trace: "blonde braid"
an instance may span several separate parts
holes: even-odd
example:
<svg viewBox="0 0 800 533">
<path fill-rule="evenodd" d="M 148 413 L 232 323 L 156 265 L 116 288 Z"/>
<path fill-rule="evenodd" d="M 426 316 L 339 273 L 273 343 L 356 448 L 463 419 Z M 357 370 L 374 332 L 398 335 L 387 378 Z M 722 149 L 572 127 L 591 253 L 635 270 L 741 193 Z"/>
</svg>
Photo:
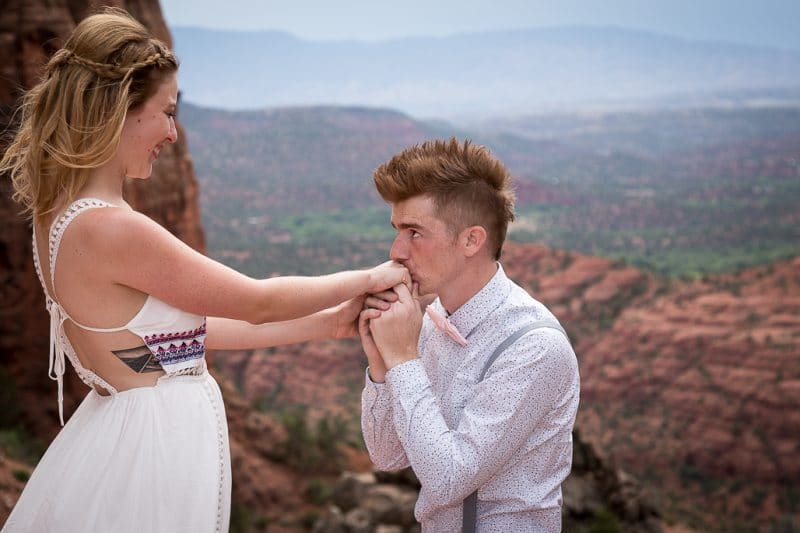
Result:
<svg viewBox="0 0 800 533">
<path fill-rule="evenodd" d="M 62 48 L 55 52 L 48 62 L 47 67 L 48 72 L 51 72 L 62 65 L 67 63 L 70 58 L 73 54 L 72 51 L 65 48 Z"/>
<path fill-rule="evenodd" d="M 48 64 L 48 68 L 51 72 L 62 65 L 67 64 L 75 64 L 93 72 L 100 77 L 112 80 L 124 79 L 129 77 L 136 70 L 155 65 L 162 66 L 167 63 L 165 55 L 163 51 L 157 52 L 149 56 L 144 60 L 124 67 L 108 63 L 101 63 L 82 57 L 67 49 L 61 49 L 53 56 Z"/>
</svg>

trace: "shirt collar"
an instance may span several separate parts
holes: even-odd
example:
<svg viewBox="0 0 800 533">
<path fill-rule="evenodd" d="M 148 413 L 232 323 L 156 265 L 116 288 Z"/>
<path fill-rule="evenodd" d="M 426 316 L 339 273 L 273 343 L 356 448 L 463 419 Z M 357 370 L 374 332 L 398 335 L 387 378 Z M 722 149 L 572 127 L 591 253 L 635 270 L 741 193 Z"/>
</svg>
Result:
<svg viewBox="0 0 800 533">
<path fill-rule="evenodd" d="M 497 271 L 485 286 L 447 318 L 451 324 L 455 326 L 462 335 L 469 340 L 469 335 L 475 328 L 479 324 L 506 299 L 511 289 L 511 282 L 505 274 L 501 264 L 497 263 Z M 436 310 L 447 316 L 446 312 L 438 297 L 433 304 Z"/>
</svg>

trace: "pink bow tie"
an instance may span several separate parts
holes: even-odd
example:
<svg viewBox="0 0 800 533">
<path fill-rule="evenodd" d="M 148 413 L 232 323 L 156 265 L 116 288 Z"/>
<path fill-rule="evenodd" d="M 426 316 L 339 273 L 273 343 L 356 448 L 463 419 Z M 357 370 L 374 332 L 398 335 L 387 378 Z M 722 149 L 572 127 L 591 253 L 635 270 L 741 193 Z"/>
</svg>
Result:
<svg viewBox="0 0 800 533">
<path fill-rule="evenodd" d="M 467 346 L 467 341 L 459 332 L 454 325 L 453 325 L 440 313 L 430 306 L 425 309 L 428 315 L 438 329 L 450 337 L 455 342 L 461 346 Z"/>
</svg>

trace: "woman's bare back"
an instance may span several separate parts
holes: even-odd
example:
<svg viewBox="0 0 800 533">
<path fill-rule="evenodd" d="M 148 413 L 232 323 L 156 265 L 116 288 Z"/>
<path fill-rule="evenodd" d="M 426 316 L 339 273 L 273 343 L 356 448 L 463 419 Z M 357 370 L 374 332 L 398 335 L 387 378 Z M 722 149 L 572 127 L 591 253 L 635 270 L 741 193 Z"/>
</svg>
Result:
<svg viewBox="0 0 800 533">
<path fill-rule="evenodd" d="M 54 259 L 55 287 L 52 286 L 49 257 L 48 240 L 50 225 L 56 216 L 46 221 L 47 225 L 37 227 L 37 246 L 44 282 L 49 293 L 71 318 L 83 325 L 94 328 L 118 328 L 127 324 L 137 315 L 148 298 L 146 294 L 109 280 L 101 266 L 106 259 L 103 247 L 93 245 L 92 233 L 104 220 L 102 211 L 109 209 L 128 209 L 128 207 L 109 207 L 102 209 L 91 209 L 78 215 L 64 230 Z M 68 318 L 64 323 L 64 331 L 83 367 L 95 373 L 118 391 L 144 386 L 153 386 L 164 371 L 142 339 L 130 331 L 97 332 L 83 329 Z M 96 386 L 97 392 L 104 395 L 109 393 Z"/>
</svg>

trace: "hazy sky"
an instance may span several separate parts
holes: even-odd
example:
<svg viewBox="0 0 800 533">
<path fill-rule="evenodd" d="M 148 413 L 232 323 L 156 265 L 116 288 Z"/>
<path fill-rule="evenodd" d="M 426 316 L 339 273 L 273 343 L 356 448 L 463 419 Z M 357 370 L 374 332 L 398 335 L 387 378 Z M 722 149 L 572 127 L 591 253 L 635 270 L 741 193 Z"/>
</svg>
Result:
<svg viewBox="0 0 800 533">
<path fill-rule="evenodd" d="M 168 25 L 247 30 L 282 30 L 310 40 L 344 39 L 379 40 L 415 35 L 446 35 L 460 32 L 516 28 L 583 25 L 608 25 L 648 30 L 690 39 L 725 41 L 800 49 L 800 0 L 407 0 L 399 1 L 371 0 L 160 0 Z"/>
</svg>

